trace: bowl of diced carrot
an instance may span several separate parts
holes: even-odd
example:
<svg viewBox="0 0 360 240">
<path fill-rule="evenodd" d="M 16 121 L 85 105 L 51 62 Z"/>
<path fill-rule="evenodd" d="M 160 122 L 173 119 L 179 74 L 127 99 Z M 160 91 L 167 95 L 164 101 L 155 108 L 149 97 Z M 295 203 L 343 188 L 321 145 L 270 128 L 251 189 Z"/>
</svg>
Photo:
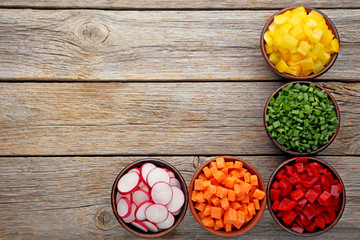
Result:
<svg viewBox="0 0 360 240">
<path fill-rule="evenodd" d="M 277 74 L 282 77 L 295 80 L 309 80 L 320 76 L 330 69 L 336 60 L 340 49 L 340 40 L 338 32 L 332 21 L 322 12 L 313 8 L 301 6 L 295 6 L 280 10 L 269 19 L 262 30 L 260 41 L 260 46 L 264 59 L 271 69 Z"/>
<path fill-rule="evenodd" d="M 189 194 L 190 198 L 189 203 L 190 210 L 197 221 L 203 228 L 210 232 L 219 236 L 228 237 L 241 235 L 252 229 L 259 221 L 263 214 L 266 204 L 265 184 L 259 172 L 249 163 L 241 158 L 230 156 L 222 156 L 208 160 L 199 167 L 192 178 L 189 189 Z"/>
</svg>

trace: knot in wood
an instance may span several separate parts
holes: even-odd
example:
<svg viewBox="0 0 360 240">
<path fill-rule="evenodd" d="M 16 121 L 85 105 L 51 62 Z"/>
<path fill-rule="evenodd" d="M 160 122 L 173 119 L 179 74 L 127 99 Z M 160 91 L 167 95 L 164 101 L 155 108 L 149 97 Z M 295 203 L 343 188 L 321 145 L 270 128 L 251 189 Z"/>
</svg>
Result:
<svg viewBox="0 0 360 240">
<path fill-rule="evenodd" d="M 93 22 L 89 22 L 83 24 L 76 29 L 74 33 L 77 38 L 83 43 L 86 45 L 91 45 L 95 46 L 100 44 L 104 42 L 107 38 L 109 34 L 107 27 L 102 24 Z"/>
<path fill-rule="evenodd" d="M 113 213 L 112 214 L 112 209 L 108 207 L 104 207 L 104 208 L 99 209 L 95 215 L 95 226 L 99 228 L 100 229 L 105 230 L 112 229 L 115 225 L 116 227 L 116 220 Z"/>
</svg>

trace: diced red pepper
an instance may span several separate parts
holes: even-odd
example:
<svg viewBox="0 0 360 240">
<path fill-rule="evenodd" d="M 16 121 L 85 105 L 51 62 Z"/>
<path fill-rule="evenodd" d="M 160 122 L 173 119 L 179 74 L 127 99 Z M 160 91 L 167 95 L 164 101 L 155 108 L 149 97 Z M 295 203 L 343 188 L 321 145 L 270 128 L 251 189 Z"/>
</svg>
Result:
<svg viewBox="0 0 360 240">
<path fill-rule="evenodd" d="M 322 193 L 319 197 L 319 200 L 323 201 L 321 202 L 326 202 L 327 200 L 331 198 L 331 194 L 329 192 L 325 191 L 323 192 Z"/>
<path fill-rule="evenodd" d="M 330 183 L 330 184 L 334 184 L 335 182 L 334 183 L 335 180 L 332 175 L 332 174 L 328 172 L 323 175 L 323 176 L 327 177 Z"/>
<path fill-rule="evenodd" d="M 294 201 L 297 201 L 301 199 L 305 194 L 301 189 L 298 189 L 294 191 L 290 193 L 290 194 Z"/>
<path fill-rule="evenodd" d="M 306 230 L 310 232 L 314 232 L 314 231 L 316 227 L 317 226 L 315 222 L 311 223 L 310 225 L 306 226 Z"/>
<path fill-rule="evenodd" d="M 312 189 L 310 189 L 305 193 L 305 197 L 310 201 L 308 202 L 314 203 L 320 194 L 320 192 L 318 192 L 315 190 L 311 188 Z"/>
<path fill-rule="evenodd" d="M 307 169 L 307 172 L 309 176 L 313 176 L 318 177 L 320 175 L 317 168 L 317 164 L 316 166 L 315 163 L 310 163 Z"/>
<path fill-rule="evenodd" d="M 280 218 L 283 217 L 285 212 L 283 211 L 278 211 L 276 214 L 276 216 Z"/>
<path fill-rule="evenodd" d="M 327 169 L 325 168 L 321 168 L 323 169 L 319 169 L 319 173 L 322 174 L 327 173 Z"/>
<path fill-rule="evenodd" d="M 339 183 L 337 184 L 339 191 L 339 193 L 343 193 L 341 184 Z"/>
<path fill-rule="evenodd" d="M 293 185 L 295 185 L 299 183 L 300 183 L 301 179 L 300 180 L 300 175 L 296 172 L 294 172 L 289 178 L 289 182 Z"/>
<path fill-rule="evenodd" d="M 312 223 L 309 219 L 308 220 L 306 216 L 305 218 L 305 215 L 300 213 L 299 216 L 301 223 L 305 226 L 309 225 Z"/>
<path fill-rule="evenodd" d="M 308 162 L 308 158 L 306 157 L 300 157 L 296 158 L 296 163 L 300 163 L 307 164 Z"/>
<path fill-rule="evenodd" d="M 329 198 L 328 200 L 324 201 L 319 197 L 317 200 L 318 203 L 323 206 L 331 206 L 335 205 L 333 199 L 334 198 Z"/>
<path fill-rule="evenodd" d="M 295 220 L 297 216 L 297 213 L 294 211 L 287 211 L 289 212 L 285 212 L 283 217 L 282 218 L 283 222 L 284 220 L 285 225 L 289 226 L 293 223 L 294 223 Z"/>
<path fill-rule="evenodd" d="M 298 200 L 298 205 L 302 207 L 303 209 L 307 203 L 308 202 L 306 198 L 302 198 L 299 202 Z"/>
<path fill-rule="evenodd" d="M 335 198 L 339 198 L 340 195 L 338 186 L 336 185 L 332 185 L 331 188 L 331 192 L 330 190 L 331 195 L 335 197 Z"/>
<path fill-rule="evenodd" d="M 328 215 L 331 221 L 331 222 L 335 220 L 336 216 L 336 215 L 335 211 L 331 210 L 327 210 Z"/>
<path fill-rule="evenodd" d="M 318 182 L 319 178 L 320 177 L 309 177 L 311 176 L 303 178 L 301 182 L 304 186 L 305 187 L 309 188 L 316 184 Z"/>
<path fill-rule="evenodd" d="M 304 164 L 302 163 L 296 163 L 295 165 L 294 163 L 295 170 L 299 173 L 303 173 L 304 171 Z"/>
<path fill-rule="evenodd" d="M 280 204 L 280 201 L 279 200 L 275 200 L 272 206 L 272 209 L 275 211 L 277 211 Z"/>
<path fill-rule="evenodd" d="M 321 193 L 322 191 L 321 185 L 317 184 L 318 185 L 315 185 L 311 188 L 318 192 Z"/>
<path fill-rule="evenodd" d="M 279 183 L 279 185 L 282 195 L 285 196 L 289 194 L 290 194 L 290 193 L 292 190 L 292 184 L 288 181 L 284 179 L 282 179 Z"/>
<path fill-rule="evenodd" d="M 274 181 L 272 185 L 272 188 L 277 189 L 279 188 L 279 182 L 278 181 Z"/>
<path fill-rule="evenodd" d="M 326 224 L 326 219 L 321 215 L 319 215 L 315 217 L 315 221 L 316 225 L 322 229 L 324 229 Z"/>
<path fill-rule="evenodd" d="M 288 211 L 294 208 L 297 204 L 296 202 L 291 200 L 287 198 L 284 198 L 280 203 L 279 208 L 278 206 L 278 210 L 287 211 Z"/>
<path fill-rule="evenodd" d="M 277 173 L 276 178 L 276 179 L 280 181 L 283 177 L 285 173 L 286 172 L 284 168 L 283 168 Z"/>
<path fill-rule="evenodd" d="M 322 216 L 325 218 L 325 224 L 328 224 L 332 222 L 330 219 L 329 215 L 324 211 L 325 212 L 320 213 L 319 216 L 321 215 Z"/>
<path fill-rule="evenodd" d="M 321 192 L 325 191 L 330 192 L 331 190 L 331 188 L 323 185 L 321 187 L 322 191 Z"/>
<path fill-rule="evenodd" d="M 299 233 L 303 233 L 304 229 L 305 228 L 303 228 L 297 224 L 295 223 L 294 223 L 291 229 Z"/>
<path fill-rule="evenodd" d="M 305 187 L 300 183 L 296 185 L 295 188 L 303 190 L 305 193 L 307 190 L 307 188 Z"/>
<path fill-rule="evenodd" d="M 331 187 L 331 184 L 329 180 L 326 176 L 322 175 L 320 178 L 320 181 L 321 185 L 329 187 Z"/>
<path fill-rule="evenodd" d="M 286 172 L 286 175 L 291 176 L 292 175 L 294 171 L 294 167 L 292 166 L 287 166 L 286 164 L 285 168 Z"/>
<path fill-rule="evenodd" d="M 313 208 L 312 205 L 308 204 L 303 210 L 303 213 L 310 221 L 317 213 L 316 209 Z"/>
<path fill-rule="evenodd" d="M 332 199 L 333 205 L 333 207 L 335 211 L 339 210 L 341 205 L 341 201 L 340 198 L 334 198 Z"/>
<path fill-rule="evenodd" d="M 302 211 L 302 207 L 298 205 L 296 205 L 293 209 L 293 210 L 298 212 Z"/>
<path fill-rule="evenodd" d="M 280 200 L 280 196 L 281 194 L 280 190 L 275 189 L 271 189 L 270 192 L 270 196 L 272 201 L 279 200 Z"/>
</svg>

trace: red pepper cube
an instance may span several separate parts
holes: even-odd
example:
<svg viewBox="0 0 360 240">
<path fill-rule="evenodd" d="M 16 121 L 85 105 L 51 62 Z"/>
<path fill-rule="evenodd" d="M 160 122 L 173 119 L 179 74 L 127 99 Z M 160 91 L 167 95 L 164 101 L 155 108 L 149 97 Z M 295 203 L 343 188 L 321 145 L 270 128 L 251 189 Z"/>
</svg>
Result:
<svg viewBox="0 0 360 240">
<path fill-rule="evenodd" d="M 303 210 L 303 214 L 308 218 L 306 219 L 311 220 L 317 213 L 316 209 L 313 209 L 315 208 L 311 205 L 309 203 Z"/>
<path fill-rule="evenodd" d="M 321 193 L 322 191 L 321 185 L 317 184 L 318 185 L 315 185 L 311 188 L 318 192 Z"/>
<path fill-rule="evenodd" d="M 310 225 L 306 226 L 306 228 L 305 229 L 310 232 L 314 232 L 314 231 L 316 227 L 317 226 L 315 222 L 311 223 Z"/>
<path fill-rule="evenodd" d="M 342 191 L 342 187 L 340 183 L 337 184 L 339 190 L 339 194 L 340 193 L 344 192 Z"/>
<path fill-rule="evenodd" d="M 308 202 L 314 203 L 320 194 L 320 192 L 317 192 L 317 191 L 313 189 L 309 189 L 305 194 L 305 197 L 310 201 Z"/>
<path fill-rule="evenodd" d="M 299 173 L 303 173 L 304 171 L 304 164 L 302 163 L 296 163 L 295 165 L 294 163 L 295 170 Z"/>
<path fill-rule="evenodd" d="M 335 211 L 329 210 L 331 211 L 327 211 L 329 217 L 332 223 L 335 219 L 336 217 L 336 215 Z"/>
<path fill-rule="evenodd" d="M 331 188 L 331 192 L 330 190 L 331 195 L 335 197 L 335 198 L 339 198 L 340 195 L 338 186 L 336 185 L 332 185 Z"/>
<path fill-rule="evenodd" d="M 325 168 L 323 168 L 319 170 L 320 175 L 321 174 L 323 174 L 327 173 L 327 169 Z"/>
<path fill-rule="evenodd" d="M 319 196 L 319 200 L 323 201 L 324 202 L 325 202 L 329 199 L 331 198 L 331 194 L 329 192 L 325 191 Z"/>
<path fill-rule="evenodd" d="M 306 157 L 300 157 L 296 158 L 296 163 L 300 163 L 307 164 L 308 162 L 308 158 Z"/>
<path fill-rule="evenodd" d="M 277 208 L 280 210 L 284 211 L 288 211 L 294 208 L 297 204 L 296 202 L 291 200 L 287 198 L 284 198 L 280 203 L 279 207 Z"/>
<path fill-rule="evenodd" d="M 294 172 L 289 178 L 289 182 L 293 185 L 295 185 L 301 182 L 300 175 L 296 172 Z"/>
<path fill-rule="evenodd" d="M 297 216 L 297 213 L 294 211 L 287 211 L 289 212 L 285 212 L 283 217 L 282 218 L 283 222 L 284 220 L 285 225 L 289 226 L 294 223 L 295 220 Z"/>
<path fill-rule="evenodd" d="M 292 184 L 288 181 L 284 179 L 282 179 L 279 183 L 279 185 L 281 192 L 283 196 L 287 196 L 292 190 Z"/>
<path fill-rule="evenodd" d="M 275 211 L 277 211 L 280 204 L 280 201 L 279 200 L 275 200 L 272 206 L 272 209 Z"/>
<path fill-rule="evenodd" d="M 334 198 L 329 198 L 329 199 L 325 201 L 321 200 L 323 199 L 319 197 L 317 200 L 318 203 L 323 206 L 327 206 L 331 207 L 331 206 L 335 205 L 333 199 L 336 199 Z"/>
<path fill-rule="evenodd" d="M 329 180 L 326 176 L 322 175 L 320 178 L 320 181 L 321 185 L 328 187 L 331 187 L 331 184 Z"/>
<path fill-rule="evenodd" d="M 303 208 L 304 208 L 308 201 L 306 198 L 302 198 L 299 202 L 298 200 L 298 205 L 302 207 Z"/>
<path fill-rule="evenodd" d="M 320 175 L 318 171 L 317 167 L 314 163 L 310 163 L 307 169 L 307 172 L 309 176 L 313 176 L 318 177 Z"/>
<path fill-rule="evenodd" d="M 302 182 L 303 186 L 309 188 L 316 184 L 318 182 L 319 178 L 320 177 L 314 177 L 308 176 L 310 177 L 304 177 L 301 182 Z"/>
<path fill-rule="evenodd" d="M 273 190 L 274 189 L 278 189 L 279 187 L 279 182 L 278 181 L 274 181 L 272 185 Z"/>
<path fill-rule="evenodd" d="M 341 203 L 340 198 L 332 198 L 333 206 L 335 211 L 338 211 L 340 209 L 341 205 Z"/>
<path fill-rule="evenodd" d="M 280 218 L 284 216 L 284 211 L 278 211 L 276 214 L 276 216 Z"/>
<path fill-rule="evenodd" d="M 305 187 L 300 183 L 298 183 L 295 187 L 296 189 L 300 189 L 304 191 L 305 192 L 309 189 Z"/>
<path fill-rule="evenodd" d="M 327 177 L 329 181 L 331 184 L 335 184 L 335 180 L 331 173 L 328 172 L 323 175 L 323 176 Z"/>
<path fill-rule="evenodd" d="M 295 223 L 294 223 L 291 229 L 299 233 L 303 233 L 304 229 L 304 228 Z"/>
<path fill-rule="evenodd" d="M 311 224 L 313 222 L 309 220 L 305 215 L 300 213 L 299 216 L 301 223 L 305 226 L 307 226 Z"/>
<path fill-rule="evenodd" d="M 326 219 L 321 215 L 319 215 L 315 217 L 315 222 L 318 227 L 322 229 L 324 229 L 326 224 Z"/>
<path fill-rule="evenodd" d="M 285 173 L 285 169 L 283 168 L 277 173 L 276 178 L 277 180 L 281 180 L 283 177 Z"/>
<path fill-rule="evenodd" d="M 297 202 L 297 201 L 301 199 L 305 194 L 301 189 L 298 189 L 290 193 L 291 196 L 293 200 Z"/>
<path fill-rule="evenodd" d="M 286 174 L 286 175 L 291 176 L 292 175 L 294 171 L 294 167 L 292 166 L 285 165 L 287 166 L 285 166 Z"/>
<path fill-rule="evenodd" d="M 272 201 L 279 200 L 280 200 L 280 196 L 281 194 L 280 190 L 275 189 L 271 189 L 270 192 L 270 196 Z"/>
</svg>

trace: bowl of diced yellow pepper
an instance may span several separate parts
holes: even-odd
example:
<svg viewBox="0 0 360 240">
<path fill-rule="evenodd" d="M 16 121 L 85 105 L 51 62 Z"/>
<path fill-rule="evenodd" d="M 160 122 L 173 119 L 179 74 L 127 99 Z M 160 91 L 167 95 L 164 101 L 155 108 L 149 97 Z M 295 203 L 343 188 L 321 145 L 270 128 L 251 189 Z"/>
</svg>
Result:
<svg viewBox="0 0 360 240">
<path fill-rule="evenodd" d="M 340 42 L 339 35 L 335 26 L 329 18 L 324 14 L 316 9 L 302 6 L 298 7 L 297 6 L 283 9 L 271 17 L 265 25 L 261 35 L 260 44 L 263 57 L 267 63 L 274 72 L 282 77 L 295 80 L 309 80 L 320 76 L 330 69 L 336 60 L 340 49 Z"/>
</svg>

